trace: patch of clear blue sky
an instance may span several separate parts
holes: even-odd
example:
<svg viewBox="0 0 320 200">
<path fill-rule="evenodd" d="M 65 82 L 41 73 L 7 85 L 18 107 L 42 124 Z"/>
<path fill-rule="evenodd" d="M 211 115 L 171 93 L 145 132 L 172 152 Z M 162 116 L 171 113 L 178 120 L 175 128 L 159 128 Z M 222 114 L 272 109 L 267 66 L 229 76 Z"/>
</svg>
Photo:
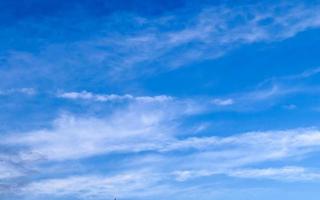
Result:
<svg viewBox="0 0 320 200">
<path fill-rule="evenodd" d="M 177 46 L 162 41 L 164 34 L 176 34 L 182 30 L 192 31 L 192 25 L 197 23 L 196 19 L 203 10 L 215 8 L 237 9 L 243 6 L 247 8 L 258 5 L 274 7 L 281 3 L 277 1 L 261 2 L 246 1 L 238 2 L 233 1 L 157 0 L 144 1 L 138 0 L 58 0 L 54 1 L 33 0 L 27 1 L 1 0 L 0 8 L 0 133 L 4 140 L 14 134 L 26 135 L 30 131 L 52 130 L 54 134 L 67 134 L 79 130 L 68 127 L 61 133 L 55 124 L 62 114 L 88 120 L 97 119 L 108 124 L 112 114 L 122 110 L 129 112 L 136 104 L 125 102 L 100 102 L 88 100 L 81 101 L 57 97 L 58 93 L 87 91 L 91 94 L 109 94 L 141 96 L 169 95 L 179 100 L 176 104 L 161 107 L 137 104 L 147 117 L 158 112 L 170 113 L 170 108 L 182 113 L 180 101 L 189 100 L 203 105 L 206 111 L 193 115 L 168 115 L 158 128 L 160 133 L 174 127 L 177 133 L 169 135 L 178 141 L 192 137 L 204 138 L 213 136 L 222 137 L 233 136 L 252 131 L 284 130 L 314 127 L 318 128 L 320 120 L 319 87 L 320 80 L 318 73 L 302 78 L 291 78 L 320 67 L 320 26 L 310 26 L 295 32 L 290 36 L 281 36 L 274 40 L 272 36 L 278 34 L 276 25 L 270 28 L 268 38 L 250 42 L 245 39 L 226 44 L 218 42 L 218 47 L 211 47 L 212 43 L 198 38 Z M 164 177 L 144 189 L 130 190 L 130 196 L 119 193 L 121 199 L 160 199 L 167 198 L 166 194 L 156 193 L 152 196 L 152 191 L 174 191 L 170 199 L 219 199 L 223 200 L 244 199 L 314 199 L 318 198 L 319 176 L 312 174 L 317 181 L 305 179 L 301 181 L 283 180 L 278 177 L 269 179 L 262 176 L 255 178 L 241 178 L 230 175 L 228 171 L 218 175 L 200 177 L 182 182 L 170 178 L 174 170 L 202 170 L 206 168 L 201 156 L 194 160 L 190 158 L 199 154 L 198 150 L 158 151 L 152 150 L 95 154 L 91 156 L 60 160 L 53 160 L 36 145 L 17 146 L 1 143 L 4 147 L 1 153 L 5 155 L 2 163 L 29 175 L 11 179 L 0 178 L 0 198 L 9 199 L 19 198 L 28 200 L 47 199 L 104 199 L 95 193 L 91 197 L 87 191 L 72 189 L 64 195 L 59 191 L 54 195 L 54 186 L 48 184 L 48 194 L 42 194 L 27 184 L 54 179 L 87 176 L 116 176 L 123 173 L 135 173 L 142 169 Z M 278 160 L 264 160 L 237 167 L 265 169 L 297 166 L 317 171 L 320 167 L 317 163 L 319 151 L 315 151 L 304 157 L 304 153 Z M 49 157 L 39 161 L 7 160 L 6 155 L 11 155 L 11 151 L 20 153 L 32 151 Z M 273 14 L 282 14 L 292 7 L 319 8 L 319 1 L 288 1 L 289 6 L 276 9 Z M 159 39 L 149 45 L 160 43 L 158 49 L 147 46 L 126 46 L 122 41 L 128 42 L 131 38 L 152 40 L 152 36 Z M 247 15 L 224 22 L 230 32 L 235 27 L 240 27 L 234 36 L 241 31 L 242 20 L 251 18 Z M 233 100 L 229 105 L 214 105 L 214 99 Z M 45 139 L 39 146 L 60 146 L 59 140 L 50 144 Z M 266 26 L 272 22 L 268 17 L 258 26 Z M 233 145 L 219 146 L 217 150 L 228 150 Z M 124 146 L 131 142 L 124 139 L 118 144 Z M 62 146 L 73 138 L 62 138 Z M 203 163 L 202 168 L 191 164 L 199 162 Z M 165 21 L 171 18 L 175 18 L 169 26 Z M 256 97 L 271 92 L 270 97 Z M 206 154 L 210 146 L 199 151 Z M 210 56 L 210 51 L 217 52 L 218 56 Z M 213 35 L 222 40 L 221 35 L 228 32 Z M 84 141 L 75 133 L 75 140 Z M 289 24 L 302 19 L 293 18 Z M 121 124 L 125 128 L 132 121 Z M 80 145 L 70 147 L 75 149 L 84 147 Z M 23 193 L 24 186 L 31 191 Z M 130 183 L 118 187 L 130 187 Z M 108 193 L 106 199 L 111 198 L 112 194 Z M 203 124 L 203 130 L 196 128 Z M 85 136 L 96 135 L 88 132 Z M 199 52 L 198 56 L 187 60 Z M 280 27 L 282 32 L 286 32 L 285 28 Z M 301 23 L 310 23 L 307 19 Z M 176 65 L 176 60 L 183 64 Z"/>
</svg>

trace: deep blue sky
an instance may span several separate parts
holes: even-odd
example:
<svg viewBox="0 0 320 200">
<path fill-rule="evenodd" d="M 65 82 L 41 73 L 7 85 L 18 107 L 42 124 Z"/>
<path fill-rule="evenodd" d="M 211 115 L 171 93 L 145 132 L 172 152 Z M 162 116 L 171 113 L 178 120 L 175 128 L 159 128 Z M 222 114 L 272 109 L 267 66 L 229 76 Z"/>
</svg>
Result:
<svg viewBox="0 0 320 200">
<path fill-rule="evenodd" d="M 236 200 L 303 199 L 314 200 L 318 198 L 320 182 L 319 150 L 320 144 L 320 56 L 320 1 L 206 1 L 126 0 L 15 1 L 1 0 L 0 8 L 0 198 L 6 200 L 20 199 L 27 200 L 69 200 L 140 199 L 175 199 Z"/>
</svg>

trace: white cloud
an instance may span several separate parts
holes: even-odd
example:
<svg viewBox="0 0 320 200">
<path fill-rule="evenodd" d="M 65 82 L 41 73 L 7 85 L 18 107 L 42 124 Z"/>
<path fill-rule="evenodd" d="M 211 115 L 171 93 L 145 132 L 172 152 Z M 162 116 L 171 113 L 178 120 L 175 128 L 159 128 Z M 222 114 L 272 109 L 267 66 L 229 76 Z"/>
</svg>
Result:
<svg viewBox="0 0 320 200">
<path fill-rule="evenodd" d="M 57 97 L 61 98 L 77 100 L 88 100 L 102 102 L 123 101 L 127 101 L 129 100 L 143 102 L 160 102 L 173 100 L 173 97 L 164 95 L 154 96 L 135 96 L 128 94 L 123 95 L 113 94 L 95 94 L 90 92 L 84 91 L 80 92 L 65 92 L 59 93 L 58 92 Z"/>
<path fill-rule="evenodd" d="M 44 156 L 46 159 L 55 160 L 76 159 L 115 152 L 136 152 L 157 149 L 159 145 L 173 139 L 172 137 L 175 133 L 175 120 L 183 115 L 188 114 L 187 108 L 190 104 L 184 105 L 171 102 L 150 104 L 145 102 L 150 99 L 141 99 L 136 102 L 130 103 L 123 108 L 116 110 L 104 118 L 81 118 L 70 115 L 63 115 L 55 120 L 51 128 L 32 131 L 27 133 L 13 134 L 3 137 L 1 144 L 27 148 L 34 152 Z"/>
<path fill-rule="evenodd" d="M 96 119 L 81 119 L 65 116 L 57 120 L 52 130 L 41 130 L 19 135 L 12 136 L 6 140 L 7 144 L 30 147 L 33 151 L 42 155 L 46 158 L 55 160 L 76 159 L 102 154 L 114 152 L 137 152 L 155 148 L 158 144 L 153 140 L 159 140 L 164 141 L 167 139 L 163 132 L 171 131 L 169 127 L 162 127 L 160 120 L 161 116 L 156 114 L 152 115 L 146 113 L 139 116 L 119 116 L 120 118 L 111 119 L 111 121 L 107 121 Z"/>
</svg>

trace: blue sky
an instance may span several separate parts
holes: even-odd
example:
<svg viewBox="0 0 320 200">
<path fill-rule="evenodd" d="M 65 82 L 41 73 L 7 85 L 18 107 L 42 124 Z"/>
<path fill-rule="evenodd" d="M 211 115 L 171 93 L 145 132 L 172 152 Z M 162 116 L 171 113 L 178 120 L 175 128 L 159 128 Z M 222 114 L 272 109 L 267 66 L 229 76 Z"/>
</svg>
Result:
<svg viewBox="0 0 320 200">
<path fill-rule="evenodd" d="M 0 7 L 0 198 L 6 200 L 103 200 L 116 198 L 126 200 L 188 199 L 221 200 L 318 199 L 320 182 L 320 119 L 320 1 L 211 1 L 179 0 L 173 1 L 109 0 L 31 1 L 1 0 Z"/>
</svg>

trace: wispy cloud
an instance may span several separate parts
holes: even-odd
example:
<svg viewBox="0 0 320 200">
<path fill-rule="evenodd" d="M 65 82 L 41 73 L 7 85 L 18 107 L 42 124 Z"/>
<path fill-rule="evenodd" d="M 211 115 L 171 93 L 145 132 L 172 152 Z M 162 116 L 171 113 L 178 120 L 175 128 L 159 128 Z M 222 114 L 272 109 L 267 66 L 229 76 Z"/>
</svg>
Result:
<svg viewBox="0 0 320 200">
<path fill-rule="evenodd" d="M 169 31 L 161 32 L 158 27 L 166 27 L 181 19 L 185 16 L 173 16 L 161 18 L 156 21 L 144 21 L 144 26 L 149 27 L 140 33 L 140 30 L 132 36 L 121 36 L 117 42 L 104 42 L 96 41 L 101 45 L 106 46 L 110 45 L 116 47 L 122 55 L 125 55 L 125 60 L 115 64 L 120 66 L 113 70 L 113 74 L 121 72 L 123 74 L 125 70 L 132 70 L 138 65 L 155 65 L 161 59 L 162 64 L 172 69 L 183 66 L 194 61 L 206 59 L 213 59 L 221 56 L 240 45 L 258 42 L 269 42 L 281 40 L 289 38 L 304 30 L 311 28 L 318 27 L 320 23 L 319 7 L 315 6 L 311 8 L 306 5 L 290 5 L 286 4 L 270 5 L 257 4 L 257 5 L 230 8 L 224 6 L 207 8 L 196 14 L 176 28 L 168 28 Z M 139 49 L 133 48 L 139 45 Z M 230 22 L 233 22 L 231 27 Z"/>
<path fill-rule="evenodd" d="M 1 143 L 30 147 L 34 151 L 43 155 L 48 159 L 58 160 L 71 159 L 75 159 L 102 154 L 114 152 L 134 152 L 145 151 L 149 149 L 153 149 L 160 144 L 157 143 L 169 140 L 175 129 L 174 121 L 181 116 L 190 112 L 186 106 L 162 102 L 149 103 L 149 99 L 143 98 L 142 102 L 139 101 L 131 103 L 123 108 L 115 111 L 105 118 L 81 118 L 68 115 L 64 115 L 55 120 L 51 129 L 40 130 L 22 134 L 16 134 L 5 138 Z M 167 112 L 164 108 L 171 108 Z"/>
<path fill-rule="evenodd" d="M 97 174 L 73 175 L 68 177 L 37 180 L 22 187 L 20 192 L 26 192 L 36 196 L 47 195 L 53 195 L 59 197 L 63 196 L 76 195 L 81 198 L 88 199 L 111 197 L 119 194 L 123 197 L 127 198 L 132 197 L 140 197 L 148 195 L 156 195 L 158 191 L 157 187 L 165 187 L 159 191 L 171 191 L 164 188 L 177 187 L 181 189 L 178 182 L 186 182 L 203 177 L 212 177 L 220 175 L 224 175 L 228 177 L 247 179 L 268 179 L 280 181 L 318 181 L 320 177 L 320 173 L 315 168 L 314 170 L 299 166 L 287 166 L 276 168 L 272 167 L 256 168 L 249 167 L 253 164 L 264 163 L 265 167 L 269 161 L 277 161 L 285 162 L 291 159 L 299 158 L 318 151 L 320 144 L 320 135 L 319 131 L 312 129 L 298 129 L 296 130 L 246 133 L 238 135 L 226 137 L 198 138 L 192 138 L 185 140 L 179 140 L 176 138 L 170 141 L 155 137 L 149 142 L 151 145 L 144 146 L 144 150 L 150 151 L 155 153 L 134 156 L 124 161 L 129 168 L 119 172 L 114 175 Z M 77 149 L 87 150 L 82 146 L 85 142 L 73 136 L 71 139 L 77 141 Z M 136 140 L 135 144 L 129 144 L 130 148 L 124 150 L 132 153 L 136 152 L 136 147 L 140 145 Z M 128 145 L 127 138 L 117 142 L 113 139 L 118 145 Z M 64 154 L 77 157 L 77 154 L 71 154 L 67 151 L 62 153 Z M 174 156 L 173 151 L 180 152 L 178 156 Z M 74 146 L 70 141 L 67 145 Z M 110 148 L 107 144 L 103 148 Z M 74 152 L 71 147 L 68 151 Z M 62 143 L 57 147 L 61 148 Z M 91 140 L 87 138 L 86 141 Z M 82 154 L 86 153 L 81 151 Z"/>
<path fill-rule="evenodd" d="M 168 101 L 173 100 L 173 97 L 164 95 L 154 96 L 135 96 L 128 94 L 123 95 L 113 94 L 95 94 L 90 92 L 84 91 L 81 92 L 65 92 L 59 93 L 58 92 L 57 97 L 62 98 L 76 100 L 88 100 L 102 102 L 122 101 L 126 101 L 131 100 L 143 102 L 157 102 Z"/>
<path fill-rule="evenodd" d="M 97 102 L 128 102 L 132 101 L 144 103 L 172 103 L 185 104 L 188 102 L 194 110 L 205 112 L 234 111 L 241 112 L 246 111 L 263 110 L 278 104 L 281 103 L 287 105 L 287 106 L 282 106 L 287 109 L 293 109 L 293 105 L 289 106 L 291 103 L 283 102 L 281 101 L 287 99 L 293 95 L 302 95 L 317 94 L 320 89 L 317 85 L 308 84 L 309 79 L 310 80 L 319 74 L 319 68 L 312 68 L 299 73 L 290 75 L 268 78 L 245 90 L 217 97 L 211 96 L 196 96 L 188 98 L 180 98 L 166 95 L 146 96 L 139 96 L 131 94 L 126 94 L 122 95 L 116 94 L 101 94 L 88 91 L 74 92 L 76 91 L 66 92 L 59 91 L 55 97 L 73 100 Z"/>
<path fill-rule="evenodd" d="M 160 183 L 165 187 L 170 187 L 176 179 L 186 181 L 205 176 L 210 177 L 220 174 L 232 177 L 299 181 L 318 180 L 318 173 L 302 166 L 277 168 L 269 167 L 268 162 L 285 162 L 299 158 L 302 159 L 320 150 L 320 131 L 316 128 L 306 128 L 276 131 L 260 131 L 238 134 L 230 136 L 215 136 L 197 137 L 185 134 L 181 137 L 182 128 L 178 125 L 181 120 L 190 113 L 185 111 L 189 104 L 180 104 L 164 101 L 150 103 L 133 101 L 129 105 L 114 112 L 105 118 L 89 117 L 75 117 L 71 115 L 64 115 L 55 120 L 51 128 L 16 134 L 8 134 L 1 137 L 1 145 L 17 149 L 19 153 L 36 165 L 40 164 L 38 170 L 46 171 L 45 163 L 61 163 L 76 160 L 88 159 L 103 155 L 118 155 L 123 154 L 127 155 L 127 159 L 119 162 L 123 167 L 116 172 L 106 174 L 104 170 L 98 174 L 73 174 L 68 177 L 54 179 L 50 178 L 34 180 L 20 188 L 22 191 L 36 195 L 55 195 L 60 196 L 79 195 L 83 198 L 99 198 L 103 196 L 112 196 L 115 191 L 130 196 L 151 194 L 147 192 Z M 21 174 L 9 171 L 15 168 L 3 168 L 5 177 L 12 180 Z M 137 169 L 144 170 L 149 173 L 145 177 L 135 173 Z M 265 168 L 252 168 L 251 165 L 264 164 Z M 131 170 L 131 175 L 121 175 L 126 173 Z M 29 176 L 23 173 L 23 177 Z"/>
<path fill-rule="evenodd" d="M 295 6 L 291 5 L 266 5 L 259 4 L 254 6 L 247 6 L 235 8 L 230 8 L 222 6 L 220 7 L 207 8 L 203 10 L 192 19 L 185 22 L 185 28 L 162 33 L 152 32 L 148 32 L 148 37 L 136 36 L 144 39 L 138 40 L 130 38 L 123 41 L 123 46 L 127 48 L 134 45 L 142 45 L 144 52 L 149 52 L 148 57 L 140 57 L 140 62 L 145 59 L 154 59 L 154 56 L 159 56 L 179 47 L 187 44 L 195 47 L 181 52 L 180 57 L 174 59 L 169 66 L 176 67 L 183 65 L 187 62 L 198 59 L 213 58 L 220 56 L 238 44 L 244 44 L 265 41 L 272 41 L 284 39 L 294 36 L 297 33 L 306 29 L 320 26 L 318 11 L 318 7 L 312 8 L 312 11 L 304 5 L 299 5 Z M 173 22 L 180 16 L 173 16 L 167 23 Z M 160 55 L 153 53 L 159 51 Z M 230 26 L 231 21 L 235 22 Z M 234 19 L 238 16 L 238 20 Z"/>
<path fill-rule="evenodd" d="M 256 169 L 246 169 L 236 170 L 232 172 L 230 172 L 230 176 L 245 178 L 263 178 L 280 180 L 291 181 L 300 181 L 319 180 L 320 178 L 320 173 L 318 172 L 314 172 L 301 167 L 295 167 L 291 166 L 291 167 L 276 168 Z"/>
<path fill-rule="evenodd" d="M 294 95 L 317 95 L 320 89 L 317 84 L 312 84 L 312 79 L 316 77 L 319 73 L 319 68 L 315 67 L 296 74 L 274 77 L 268 78 L 260 82 L 248 89 L 238 92 L 216 98 L 209 100 L 213 105 L 220 106 L 220 110 L 246 111 L 259 110 L 268 108 L 273 106 L 284 100 L 283 104 L 285 104 L 284 108 L 289 109 L 293 109 L 298 106 L 289 103 L 285 101 Z"/>
<path fill-rule="evenodd" d="M 209 152 L 213 149 L 231 146 L 228 151 L 232 150 L 238 154 L 244 153 L 239 161 L 249 159 L 261 159 L 289 157 L 301 148 L 305 150 L 319 145 L 318 140 L 319 134 L 317 129 L 302 129 L 283 131 L 257 132 L 248 133 L 222 138 L 213 136 L 207 137 L 188 137 L 184 134 L 184 139 L 179 139 L 176 137 L 184 131 L 180 127 L 183 119 L 191 115 L 197 115 L 211 111 L 209 105 L 193 100 L 190 101 L 166 96 L 145 96 L 96 94 L 88 92 L 71 92 L 69 93 L 59 93 L 57 97 L 75 100 L 106 101 L 130 101 L 121 107 L 113 110 L 110 114 L 103 118 L 91 117 L 76 117 L 71 114 L 63 115 L 55 120 L 51 128 L 33 131 L 21 134 L 13 134 L 4 137 L 0 143 L 7 145 L 17 145 L 22 147 L 26 147 L 37 153 L 41 154 L 48 159 L 57 160 L 63 160 L 84 158 L 104 154 L 108 154 L 118 152 L 136 152 L 153 151 L 157 152 L 184 151 L 189 149 L 197 151 L 200 150 Z M 215 103 L 222 107 L 230 106 L 234 103 L 232 99 L 216 99 Z M 246 152 L 255 152 L 257 147 L 262 153 L 264 148 L 266 154 L 256 158 Z"/>
<path fill-rule="evenodd" d="M 254 179 L 268 179 L 284 181 L 308 181 L 313 180 L 320 181 L 320 174 L 317 170 L 316 172 L 302 168 L 304 167 L 286 166 L 288 167 L 276 168 L 261 168 L 255 169 L 253 168 L 249 169 L 243 168 L 245 169 L 218 170 L 214 171 L 207 170 L 193 171 L 176 171 L 172 174 L 176 176 L 178 181 L 185 181 L 191 178 L 196 178 L 208 176 L 225 175 L 231 177 Z"/>
<path fill-rule="evenodd" d="M 202 9 L 196 12 L 185 11 L 175 15 L 161 16 L 157 18 L 149 19 L 122 13 L 104 17 L 103 20 L 91 19 L 95 29 L 89 36 L 70 42 L 60 43 L 54 40 L 49 46 L 45 43 L 35 43 L 41 46 L 42 52 L 24 52 L 13 49 L 8 51 L 4 65 L 10 66 L 10 70 L 0 71 L 3 77 L 15 80 L 31 81 L 35 79 L 42 80 L 43 75 L 56 74 L 46 78 L 58 85 L 63 84 L 78 77 L 74 72 L 79 73 L 87 80 L 92 80 L 89 75 L 95 74 L 99 80 L 118 80 L 141 76 L 159 71 L 176 69 L 197 61 L 217 58 L 242 45 L 260 42 L 272 42 L 286 39 L 294 36 L 298 33 L 309 29 L 319 27 L 320 23 L 319 6 L 304 4 L 267 4 L 261 3 L 259 4 L 235 7 L 229 7 L 224 5 Z M 48 29 L 56 29 L 51 25 L 52 20 L 48 19 L 40 22 Z M 122 32 L 123 25 L 133 27 L 129 30 Z M 106 71 L 97 75 L 95 70 Z M 31 25 L 37 22 L 31 21 L 24 22 Z M 73 24 L 75 29 L 83 24 Z M 66 72 L 74 75 L 66 76 Z M 59 72 L 62 67 L 64 72 Z"/>
</svg>

